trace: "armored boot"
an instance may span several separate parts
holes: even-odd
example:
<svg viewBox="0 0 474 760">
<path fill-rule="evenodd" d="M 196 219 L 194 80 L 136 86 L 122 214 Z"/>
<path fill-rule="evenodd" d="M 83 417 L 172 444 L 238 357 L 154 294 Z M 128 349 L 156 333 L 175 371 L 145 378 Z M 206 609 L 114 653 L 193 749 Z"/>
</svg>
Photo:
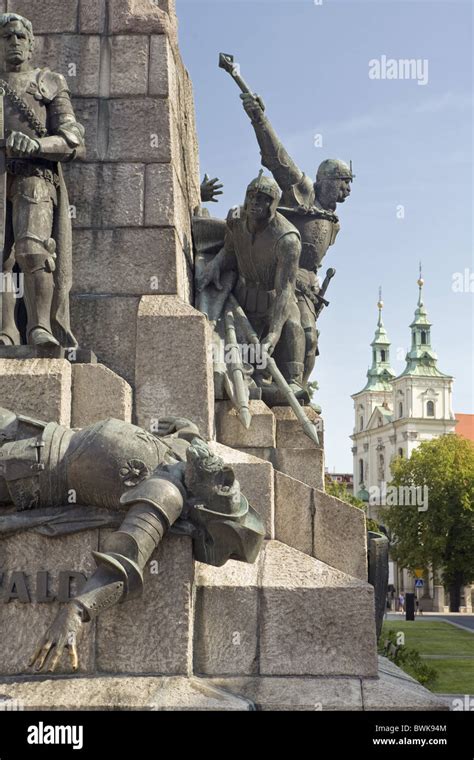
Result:
<svg viewBox="0 0 474 760">
<path fill-rule="evenodd" d="M 52 333 L 51 322 L 51 309 L 54 291 L 54 282 L 52 273 L 43 270 L 39 270 L 25 275 L 25 297 L 27 306 L 28 322 L 27 336 L 28 344 L 38 346 L 59 346 L 59 342 L 54 337 Z"/>
<path fill-rule="evenodd" d="M 291 389 L 295 394 L 298 397 L 304 394 L 303 383 L 304 364 L 300 362 L 291 361 L 293 362 L 285 362 L 283 369 L 283 373 Z"/>
<path fill-rule="evenodd" d="M 11 273 L 4 273 L 3 278 L 5 285 L 2 295 L 2 318 L 0 334 L 0 346 L 5 346 L 20 345 L 21 341 L 20 335 L 15 322 L 15 304 L 16 300 L 14 291 L 11 286 Z"/>
</svg>

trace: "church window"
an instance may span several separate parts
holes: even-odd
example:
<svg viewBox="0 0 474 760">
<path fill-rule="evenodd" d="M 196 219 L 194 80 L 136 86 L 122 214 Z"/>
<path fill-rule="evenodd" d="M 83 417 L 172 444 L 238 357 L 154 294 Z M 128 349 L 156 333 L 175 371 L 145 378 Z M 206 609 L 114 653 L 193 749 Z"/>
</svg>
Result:
<svg viewBox="0 0 474 760">
<path fill-rule="evenodd" d="M 361 458 L 359 461 L 359 483 L 362 484 L 364 479 L 364 466 L 363 461 Z"/>
<path fill-rule="evenodd" d="M 421 333 L 421 343 L 422 345 L 426 345 L 427 340 L 426 339 L 426 333 L 427 332 L 423 331 Z"/>
<path fill-rule="evenodd" d="M 403 458 L 403 449 L 401 448 L 398 449 L 398 454 L 400 458 Z"/>
<path fill-rule="evenodd" d="M 386 361 L 386 352 L 385 350 L 381 350 L 381 361 L 384 362 Z"/>
<path fill-rule="evenodd" d="M 359 423 L 360 432 L 361 431 L 363 431 L 364 427 L 364 421 L 363 416 L 360 416 Z"/>
<path fill-rule="evenodd" d="M 430 401 L 427 402 L 426 412 L 428 417 L 434 417 L 435 415 L 434 402 L 430 400 Z"/>
<path fill-rule="evenodd" d="M 398 409 L 398 414 L 399 418 L 402 418 L 403 416 L 403 405 L 400 401 Z"/>
</svg>

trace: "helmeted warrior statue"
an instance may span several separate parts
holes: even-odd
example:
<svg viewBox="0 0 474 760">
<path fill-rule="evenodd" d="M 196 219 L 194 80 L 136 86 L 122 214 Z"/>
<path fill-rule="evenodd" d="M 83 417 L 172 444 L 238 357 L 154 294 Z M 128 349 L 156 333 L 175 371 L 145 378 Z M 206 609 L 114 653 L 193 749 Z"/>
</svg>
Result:
<svg viewBox="0 0 474 760">
<path fill-rule="evenodd" d="M 304 381 L 308 380 L 315 363 L 318 335 L 315 324 L 318 311 L 318 294 L 320 289 L 317 274 L 329 246 L 333 245 L 340 228 L 339 221 L 335 213 L 337 203 L 343 203 L 349 195 L 353 176 L 351 168 L 342 161 L 334 159 L 324 160 L 318 169 L 315 183 L 303 173 L 286 151 L 265 114 L 263 102 L 259 96 L 244 92 L 241 96 L 246 111 L 252 122 L 261 151 L 262 164 L 271 171 L 283 194 L 279 211 L 301 232 L 302 250 L 296 290 L 301 319 L 306 337 L 306 349 Z"/>
<path fill-rule="evenodd" d="M 221 290 L 221 275 L 231 270 L 236 273 L 237 281 L 234 287 L 234 294 L 260 340 L 263 352 L 273 356 L 285 379 L 295 393 L 301 393 L 304 367 L 305 337 L 301 325 L 295 290 L 301 247 L 300 234 L 291 222 L 277 211 L 281 195 L 278 185 L 272 178 L 263 176 L 261 171 L 259 176 L 248 185 L 244 206 L 232 208 L 227 216 L 224 247 L 197 278 L 198 289 L 202 290 L 211 283 Z M 270 380 L 263 369 L 255 374 L 258 385 L 270 384 Z"/>
<path fill-rule="evenodd" d="M 67 192 L 60 165 L 84 154 L 84 130 L 75 117 L 66 80 L 62 75 L 45 68 L 33 68 L 31 64 L 34 42 L 32 23 L 21 16 L 12 13 L 0 15 L 0 89 L 3 93 L 4 119 L 7 132 L 5 173 L 5 149 L 3 147 L 0 168 L 0 189 L 8 200 L 6 220 L 0 220 L 5 238 L 3 261 L 3 278 L 11 276 L 16 263 L 24 278 L 24 298 L 27 315 L 26 339 L 28 344 L 39 346 L 76 346 L 70 327 L 69 302 L 72 275 L 71 254 L 71 226 Z M 21 339 L 15 313 L 15 295 L 12 288 L 5 287 L 3 295 L 2 322 L 0 329 L 0 345 L 20 345 Z M 6 198 L 0 197 L 0 210 Z M 1 184 L 7 182 L 4 190 Z"/>
<path fill-rule="evenodd" d="M 74 669 L 78 668 L 77 635 L 84 624 L 115 604 L 140 595 L 143 585 L 143 571 L 150 557 L 168 530 L 191 536 L 196 560 L 221 567 L 229 558 L 253 563 L 259 552 L 265 532 L 261 519 L 248 503 L 231 468 L 211 452 L 195 425 L 183 418 L 161 418 L 155 435 L 127 422 L 109 419 L 79 430 L 16 415 L 0 407 L 0 536 L 31 529 L 50 536 L 66 534 L 89 528 L 105 526 L 119 528 L 109 534 L 101 552 L 93 552 L 97 568 L 80 593 L 62 609 L 42 640 L 31 661 L 38 669 L 55 670 L 64 651 L 68 650 Z M 69 503 L 71 494 L 75 495 L 74 504 Z"/>
</svg>

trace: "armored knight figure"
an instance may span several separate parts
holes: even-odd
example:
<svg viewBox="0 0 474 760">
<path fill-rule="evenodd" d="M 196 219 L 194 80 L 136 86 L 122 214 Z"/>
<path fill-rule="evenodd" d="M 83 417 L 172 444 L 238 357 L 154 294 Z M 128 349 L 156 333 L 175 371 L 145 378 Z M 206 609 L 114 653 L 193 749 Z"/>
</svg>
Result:
<svg viewBox="0 0 474 760">
<path fill-rule="evenodd" d="M 260 340 L 264 354 L 272 355 L 285 379 L 296 394 L 302 394 L 305 341 L 295 294 L 295 287 L 301 248 L 300 233 L 277 209 L 281 195 L 278 185 L 272 178 L 263 176 L 261 171 L 259 176 L 248 185 L 244 206 L 231 209 L 227 218 L 224 246 L 198 278 L 198 289 L 202 290 L 211 283 L 221 290 L 220 276 L 224 271 L 234 270 L 238 277 L 234 290 L 235 295 Z M 261 386 L 270 383 L 264 371 L 256 374 L 257 383 Z"/>
<path fill-rule="evenodd" d="M 0 220 L 4 239 L 3 268 L 4 281 L 11 277 L 16 264 L 24 279 L 24 299 L 27 315 L 26 338 L 28 344 L 36 346 L 77 346 L 70 328 L 69 293 L 71 286 L 71 227 L 67 192 L 60 164 L 84 155 L 84 130 L 75 117 L 66 80 L 62 75 L 45 68 L 33 68 L 31 64 L 34 42 L 32 24 L 24 17 L 11 13 L 0 15 L 0 94 L 3 100 L 7 147 L 0 148 L 0 209 L 7 200 L 6 220 Z M 0 333 L 0 345 L 20 345 L 21 339 L 15 313 L 16 302 L 13 288 L 4 287 Z"/>
<path fill-rule="evenodd" d="M 242 98 L 245 110 L 252 122 L 261 151 L 262 164 L 271 171 L 283 194 L 279 210 L 299 231 L 302 241 L 302 250 L 296 288 L 297 298 L 306 339 L 304 382 L 308 380 L 313 369 L 317 352 L 318 334 L 315 323 L 317 312 L 319 286 L 317 274 L 329 246 L 333 245 L 340 228 L 339 221 L 335 213 L 337 203 L 343 203 L 350 194 L 350 185 L 353 179 L 352 170 L 342 161 L 334 159 L 324 160 L 318 168 L 315 184 L 301 171 L 286 151 L 265 114 L 261 97 L 249 93 L 242 93 Z"/>
<path fill-rule="evenodd" d="M 35 530 L 48 536 L 61 535 L 95 527 L 114 527 L 119 529 L 110 533 L 101 552 L 93 552 L 97 568 L 80 593 L 61 610 L 34 653 L 31 664 L 53 671 L 67 649 L 74 669 L 78 668 L 77 637 L 84 623 L 91 621 L 102 611 L 140 594 L 143 586 L 143 571 L 150 557 L 168 530 L 193 537 L 194 557 L 202 562 L 221 567 L 229 558 L 252 563 L 258 555 L 265 532 L 261 519 L 241 492 L 232 469 L 210 451 L 195 425 L 183 418 L 163 418 L 159 420 L 156 435 L 126 422 L 109 419 L 79 430 L 16 415 L 0 407 L 0 537 L 26 530 Z"/>
</svg>

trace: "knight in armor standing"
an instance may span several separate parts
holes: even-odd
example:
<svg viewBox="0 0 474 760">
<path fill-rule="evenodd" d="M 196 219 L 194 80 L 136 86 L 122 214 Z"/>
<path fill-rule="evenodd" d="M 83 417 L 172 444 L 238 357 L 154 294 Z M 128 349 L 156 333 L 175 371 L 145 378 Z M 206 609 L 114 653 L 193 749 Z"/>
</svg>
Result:
<svg viewBox="0 0 474 760">
<path fill-rule="evenodd" d="M 234 293 L 261 341 L 263 351 L 273 356 L 286 380 L 296 395 L 302 395 L 305 345 L 305 341 L 295 294 L 296 279 L 301 251 L 301 241 L 299 232 L 277 209 L 281 195 L 278 185 L 272 178 L 263 176 L 261 171 L 259 176 L 251 182 L 247 189 L 244 206 L 232 208 L 227 217 L 225 241 L 224 246 L 198 279 L 198 287 L 201 291 L 211 282 L 220 290 L 220 278 L 222 271 L 235 270 L 238 277 Z M 268 381 L 265 373 L 261 373 L 259 385 Z"/>
<path fill-rule="evenodd" d="M 3 274 L 10 277 L 16 264 L 24 277 L 24 294 L 27 317 L 26 335 L 28 344 L 36 346 L 77 346 L 70 328 L 69 297 L 72 275 L 71 253 L 72 239 L 67 192 L 60 164 L 84 155 L 84 128 L 76 121 L 66 80 L 62 75 L 45 68 L 33 68 L 31 64 L 34 42 L 32 23 L 18 14 L 2 14 L 0 18 L 0 87 L 3 92 L 5 114 L 7 169 L 5 237 Z M 19 345 L 21 341 L 15 318 L 15 294 L 8 289 L 3 295 L 0 345 Z"/>
<path fill-rule="evenodd" d="M 315 322 L 319 286 L 317 274 L 329 246 L 333 245 L 340 228 L 339 221 L 335 213 L 338 203 L 343 203 L 349 195 L 353 176 L 351 168 L 340 160 L 330 159 L 323 161 L 318 169 L 315 183 L 302 172 L 287 152 L 265 114 L 261 97 L 250 94 L 242 94 L 243 105 L 253 125 L 261 151 L 262 164 L 271 171 L 283 194 L 279 210 L 300 232 L 302 243 L 302 250 L 296 288 L 297 299 L 306 339 L 304 382 L 308 380 L 313 369 L 317 352 L 318 334 Z"/>
</svg>

